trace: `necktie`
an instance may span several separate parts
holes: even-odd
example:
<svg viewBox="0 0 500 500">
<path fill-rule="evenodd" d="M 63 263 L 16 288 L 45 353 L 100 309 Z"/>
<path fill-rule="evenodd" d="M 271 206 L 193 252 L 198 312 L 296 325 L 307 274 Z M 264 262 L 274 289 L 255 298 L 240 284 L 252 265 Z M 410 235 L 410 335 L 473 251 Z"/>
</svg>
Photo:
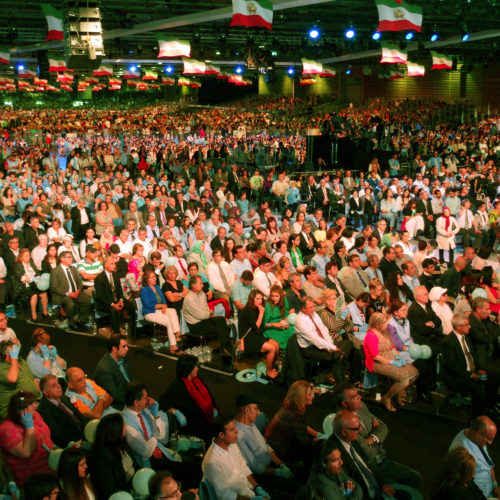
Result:
<svg viewBox="0 0 500 500">
<path fill-rule="evenodd" d="M 123 359 L 122 359 L 118 362 L 118 366 L 121 373 L 127 383 L 130 382 L 130 378 L 125 368 L 123 363 Z"/>
<path fill-rule="evenodd" d="M 366 289 L 367 284 L 364 279 L 363 279 L 361 274 L 360 271 L 357 271 L 357 273 L 358 277 L 361 282 L 364 288 L 365 287 Z"/>
<path fill-rule="evenodd" d="M 460 336 L 460 338 L 464 352 L 467 362 L 468 368 L 469 368 L 471 372 L 475 372 L 475 365 L 474 360 L 472 356 L 466 343 L 465 338 L 464 336 Z"/>
<path fill-rule="evenodd" d="M 315 322 L 312 316 L 311 315 L 311 320 L 315 327 L 317 332 L 320 337 L 320 338 L 324 339 L 324 338 L 323 334 L 322 334 L 320 329 L 316 323 Z"/>
<path fill-rule="evenodd" d="M 70 292 L 75 292 L 76 290 L 76 286 L 72 276 L 69 268 L 66 268 L 66 272 L 67 276 L 70 286 Z"/>
<path fill-rule="evenodd" d="M 110 272 L 109 276 L 109 280 L 113 296 L 114 302 L 118 301 L 117 300 L 115 288 L 114 283 L 113 275 Z"/>
<path fill-rule="evenodd" d="M 378 485 L 371 471 L 364 463 L 352 446 L 351 446 L 350 450 L 350 454 L 352 459 L 362 476 L 368 488 L 369 498 L 376 498 L 378 490 Z"/>
<path fill-rule="evenodd" d="M 58 403 L 58 407 L 68 415 L 73 421 L 76 425 L 77 424 L 79 428 L 81 426 L 81 422 L 80 421 L 74 413 L 63 403 L 59 400 Z"/>
<path fill-rule="evenodd" d="M 187 272 L 183 264 L 181 259 L 178 259 L 178 262 L 184 274 L 187 275 Z"/>
<path fill-rule="evenodd" d="M 163 227 L 164 226 L 166 225 L 166 217 L 164 212 L 162 211 L 160 211 L 160 216 Z"/>
<path fill-rule="evenodd" d="M 271 289 L 272 285 L 272 282 L 267 273 L 264 273 L 268 282 L 268 285 Z"/>
<path fill-rule="evenodd" d="M 139 413 L 138 412 L 138 417 L 144 436 L 145 440 L 148 441 L 149 439 L 149 435 L 146 428 L 144 420 L 141 414 Z M 153 452 L 153 457 L 156 458 L 162 458 L 162 454 L 161 450 L 157 447 L 156 447 Z"/>
<path fill-rule="evenodd" d="M 465 217 L 465 229 L 469 229 L 469 221 L 468 210 L 466 210 Z"/>
<path fill-rule="evenodd" d="M 224 290 L 225 292 L 229 291 L 229 285 L 227 279 L 220 263 L 218 264 L 217 264 L 222 281 L 224 286 Z"/>
</svg>

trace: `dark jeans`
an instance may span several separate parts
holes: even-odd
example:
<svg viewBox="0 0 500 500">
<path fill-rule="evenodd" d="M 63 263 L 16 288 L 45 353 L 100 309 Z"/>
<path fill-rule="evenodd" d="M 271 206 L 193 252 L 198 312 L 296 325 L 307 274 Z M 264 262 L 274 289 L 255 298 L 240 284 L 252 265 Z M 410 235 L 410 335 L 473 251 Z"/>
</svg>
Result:
<svg viewBox="0 0 500 500">
<path fill-rule="evenodd" d="M 342 351 L 335 351 L 331 353 L 325 350 L 322 350 L 314 346 L 309 346 L 300 350 L 304 358 L 319 362 L 322 365 L 328 365 L 331 370 L 336 383 L 344 382 L 344 374 L 343 365 L 341 357 Z"/>
<path fill-rule="evenodd" d="M 127 300 L 123 299 L 124 305 L 123 309 L 119 311 L 115 309 L 110 305 L 108 309 L 104 311 L 98 311 L 109 315 L 112 329 L 113 333 L 120 333 L 120 322 L 123 311 L 126 311 L 128 316 L 129 334 L 134 338 L 136 331 L 136 308 L 135 303 Z"/>
<path fill-rule="evenodd" d="M 188 324 L 189 330 L 192 335 L 200 337 L 217 338 L 219 341 L 221 350 L 229 348 L 230 340 L 230 331 L 224 318 L 219 316 L 215 316 L 201 321 L 195 324 Z"/>
<path fill-rule="evenodd" d="M 89 296 L 81 290 L 77 299 L 73 299 L 67 296 L 62 299 L 60 303 L 64 309 L 66 313 L 68 321 L 70 326 L 74 326 L 74 318 L 78 309 L 78 317 L 80 323 L 84 323 L 88 321 L 91 305 L 91 300 Z"/>
<path fill-rule="evenodd" d="M 456 377 L 452 378 L 448 378 L 444 381 L 447 387 L 452 390 L 465 395 L 470 395 L 472 399 L 472 417 L 474 418 L 483 414 L 486 404 L 487 386 L 480 381 L 469 378 L 463 378 Z"/>
</svg>

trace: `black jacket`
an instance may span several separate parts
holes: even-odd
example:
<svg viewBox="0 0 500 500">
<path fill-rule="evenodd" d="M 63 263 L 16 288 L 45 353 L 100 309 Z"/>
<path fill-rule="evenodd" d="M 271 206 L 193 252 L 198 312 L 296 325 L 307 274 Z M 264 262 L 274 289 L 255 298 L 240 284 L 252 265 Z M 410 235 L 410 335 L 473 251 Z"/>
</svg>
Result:
<svg viewBox="0 0 500 500">
<path fill-rule="evenodd" d="M 107 313 L 112 303 L 115 303 L 115 299 L 112 292 L 111 286 L 105 270 L 96 277 L 94 284 L 95 288 L 95 306 L 97 311 Z M 112 273 L 114 282 L 116 302 L 123 298 L 123 292 L 120 280 L 116 273 Z"/>
<path fill-rule="evenodd" d="M 408 312 L 408 319 L 410 323 L 410 331 L 415 343 L 427 345 L 435 348 L 441 339 L 442 329 L 442 321 L 436 314 L 432 308 L 430 302 L 426 304 L 425 312 L 420 304 L 415 301 L 411 305 Z M 425 325 L 425 323 L 431 321 L 434 325 L 433 327 Z"/>
<path fill-rule="evenodd" d="M 122 409 L 125 403 L 125 398 L 127 382 L 122 373 L 118 365 L 108 352 L 106 352 L 98 363 L 94 372 L 93 378 L 96 383 L 110 394 L 113 398 L 113 404 L 112 406 L 118 409 Z M 128 359 L 124 358 L 123 363 L 126 373 L 130 376 Z"/>
<path fill-rule="evenodd" d="M 475 316 L 473 312 L 469 316 L 469 320 L 471 327 L 468 337 L 472 341 L 478 366 L 478 369 L 483 369 L 487 371 L 487 366 L 495 361 L 497 350 L 498 352 L 498 340 L 500 333 L 500 326 L 488 319 L 482 321 Z"/>
</svg>

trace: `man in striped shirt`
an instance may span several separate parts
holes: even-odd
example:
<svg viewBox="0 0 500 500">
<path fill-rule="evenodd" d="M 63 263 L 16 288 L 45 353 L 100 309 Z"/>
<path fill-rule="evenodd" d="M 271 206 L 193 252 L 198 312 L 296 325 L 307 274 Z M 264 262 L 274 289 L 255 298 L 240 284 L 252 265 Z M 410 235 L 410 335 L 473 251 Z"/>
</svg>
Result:
<svg viewBox="0 0 500 500">
<path fill-rule="evenodd" d="M 103 265 L 98 259 L 99 250 L 93 245 L 91 244 L 86 246 L 85 253 L 85 258 L 80 261 L 77 266 L 77 269 L 82 279 L 83 287 L 84 292 L 90 296 L 91 296 L 94 289 L 94 281 L 98 274 L 100 274 L 103 270 Z"/>
</svg>

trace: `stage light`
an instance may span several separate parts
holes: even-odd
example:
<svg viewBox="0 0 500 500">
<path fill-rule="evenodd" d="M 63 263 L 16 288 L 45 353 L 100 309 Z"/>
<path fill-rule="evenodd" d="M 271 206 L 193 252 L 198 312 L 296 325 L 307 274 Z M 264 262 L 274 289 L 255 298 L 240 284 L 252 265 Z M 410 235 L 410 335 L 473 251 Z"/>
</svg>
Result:
<svg viewBox="0 0 500 500">
<path fill-rule="evenodd" d="M 351 69 L 350 68 L 346 70 L 346 75 L 350 75 L 351 73 Z"/>
<path fill-rule="evenodd" d="M 237 66 L 235 70 L 235 71 L 237 74 L 241 74 L 243 72 L 243 68 L 241 66 Z"/>
<path fill-rule="evenodd" d="M 289 67 L 291 68 L 288 68 L 287 72 L 289 76 L 293 76 L 295 72 L 295 69 L 293 67 Z"/>
<path fill-rule="evenodd" d="M 133 65 L 129 67 L 129 71 L 134 72 L 136 72 L 137 69 L 136 66 Z"/>
<path fill-rule="evenodd" d="M 25 69 L 24 65 L 20 64 L 17 66 L 17 70 L 20 71 L 24 70 Z"/>
<path fill-rule="evenodd" d="M 433 42 L 437 41 L 439 37 L 438 33 L 433 33 L 430 38 L 430 41 Z"/>
<path fill-rule="evenodd" d="M 465 42 L 469 40 L 469 35 L 470 37 L 469 33 L 463 33 L 462 36 L 462 41 Z"/>
<path fill-rule="evenodd" d="M 378 31 L 377 31 L 372 34 L 372 39 L 376 41 L 378 41 L 381 37 L 381 33 Z"/>
<path fill-rule="evenodd" d="M 470 36 L 469 34 L 467 25 L 464 23 L 461 24 L 461 29 L 462 41 L 464 42 L 468 41 Z"/>
<path fill-rule="evenodd" d="M 408 40 L 412 40 L 414 36 L 414 33 L 410 31 L 411 32 L 409 32 L 405 35 L 405 39 Z"/>
<path fill-rule="evenodd" d="M 315 28 L 310 29 L 309 34 L 308 32 L 310 38 L 314 40 L 315 40 L 320 36 L 320 32 L 318 28 L 314 27 Z"/>
<path fill-rule="evenodd" d="M 351 39 L 355 38 L 356 34 L 356 30 L 352 27 L 350 27 L 344 32 L 345 36 L 347 39 Z"/>
<path fill-rule="evenodd" d="M 168 73 L 172 73 L 173 71 L 173 67 L 170 65 L 168 65 L 165 69 L 166 72 Z"/>
</svg>

